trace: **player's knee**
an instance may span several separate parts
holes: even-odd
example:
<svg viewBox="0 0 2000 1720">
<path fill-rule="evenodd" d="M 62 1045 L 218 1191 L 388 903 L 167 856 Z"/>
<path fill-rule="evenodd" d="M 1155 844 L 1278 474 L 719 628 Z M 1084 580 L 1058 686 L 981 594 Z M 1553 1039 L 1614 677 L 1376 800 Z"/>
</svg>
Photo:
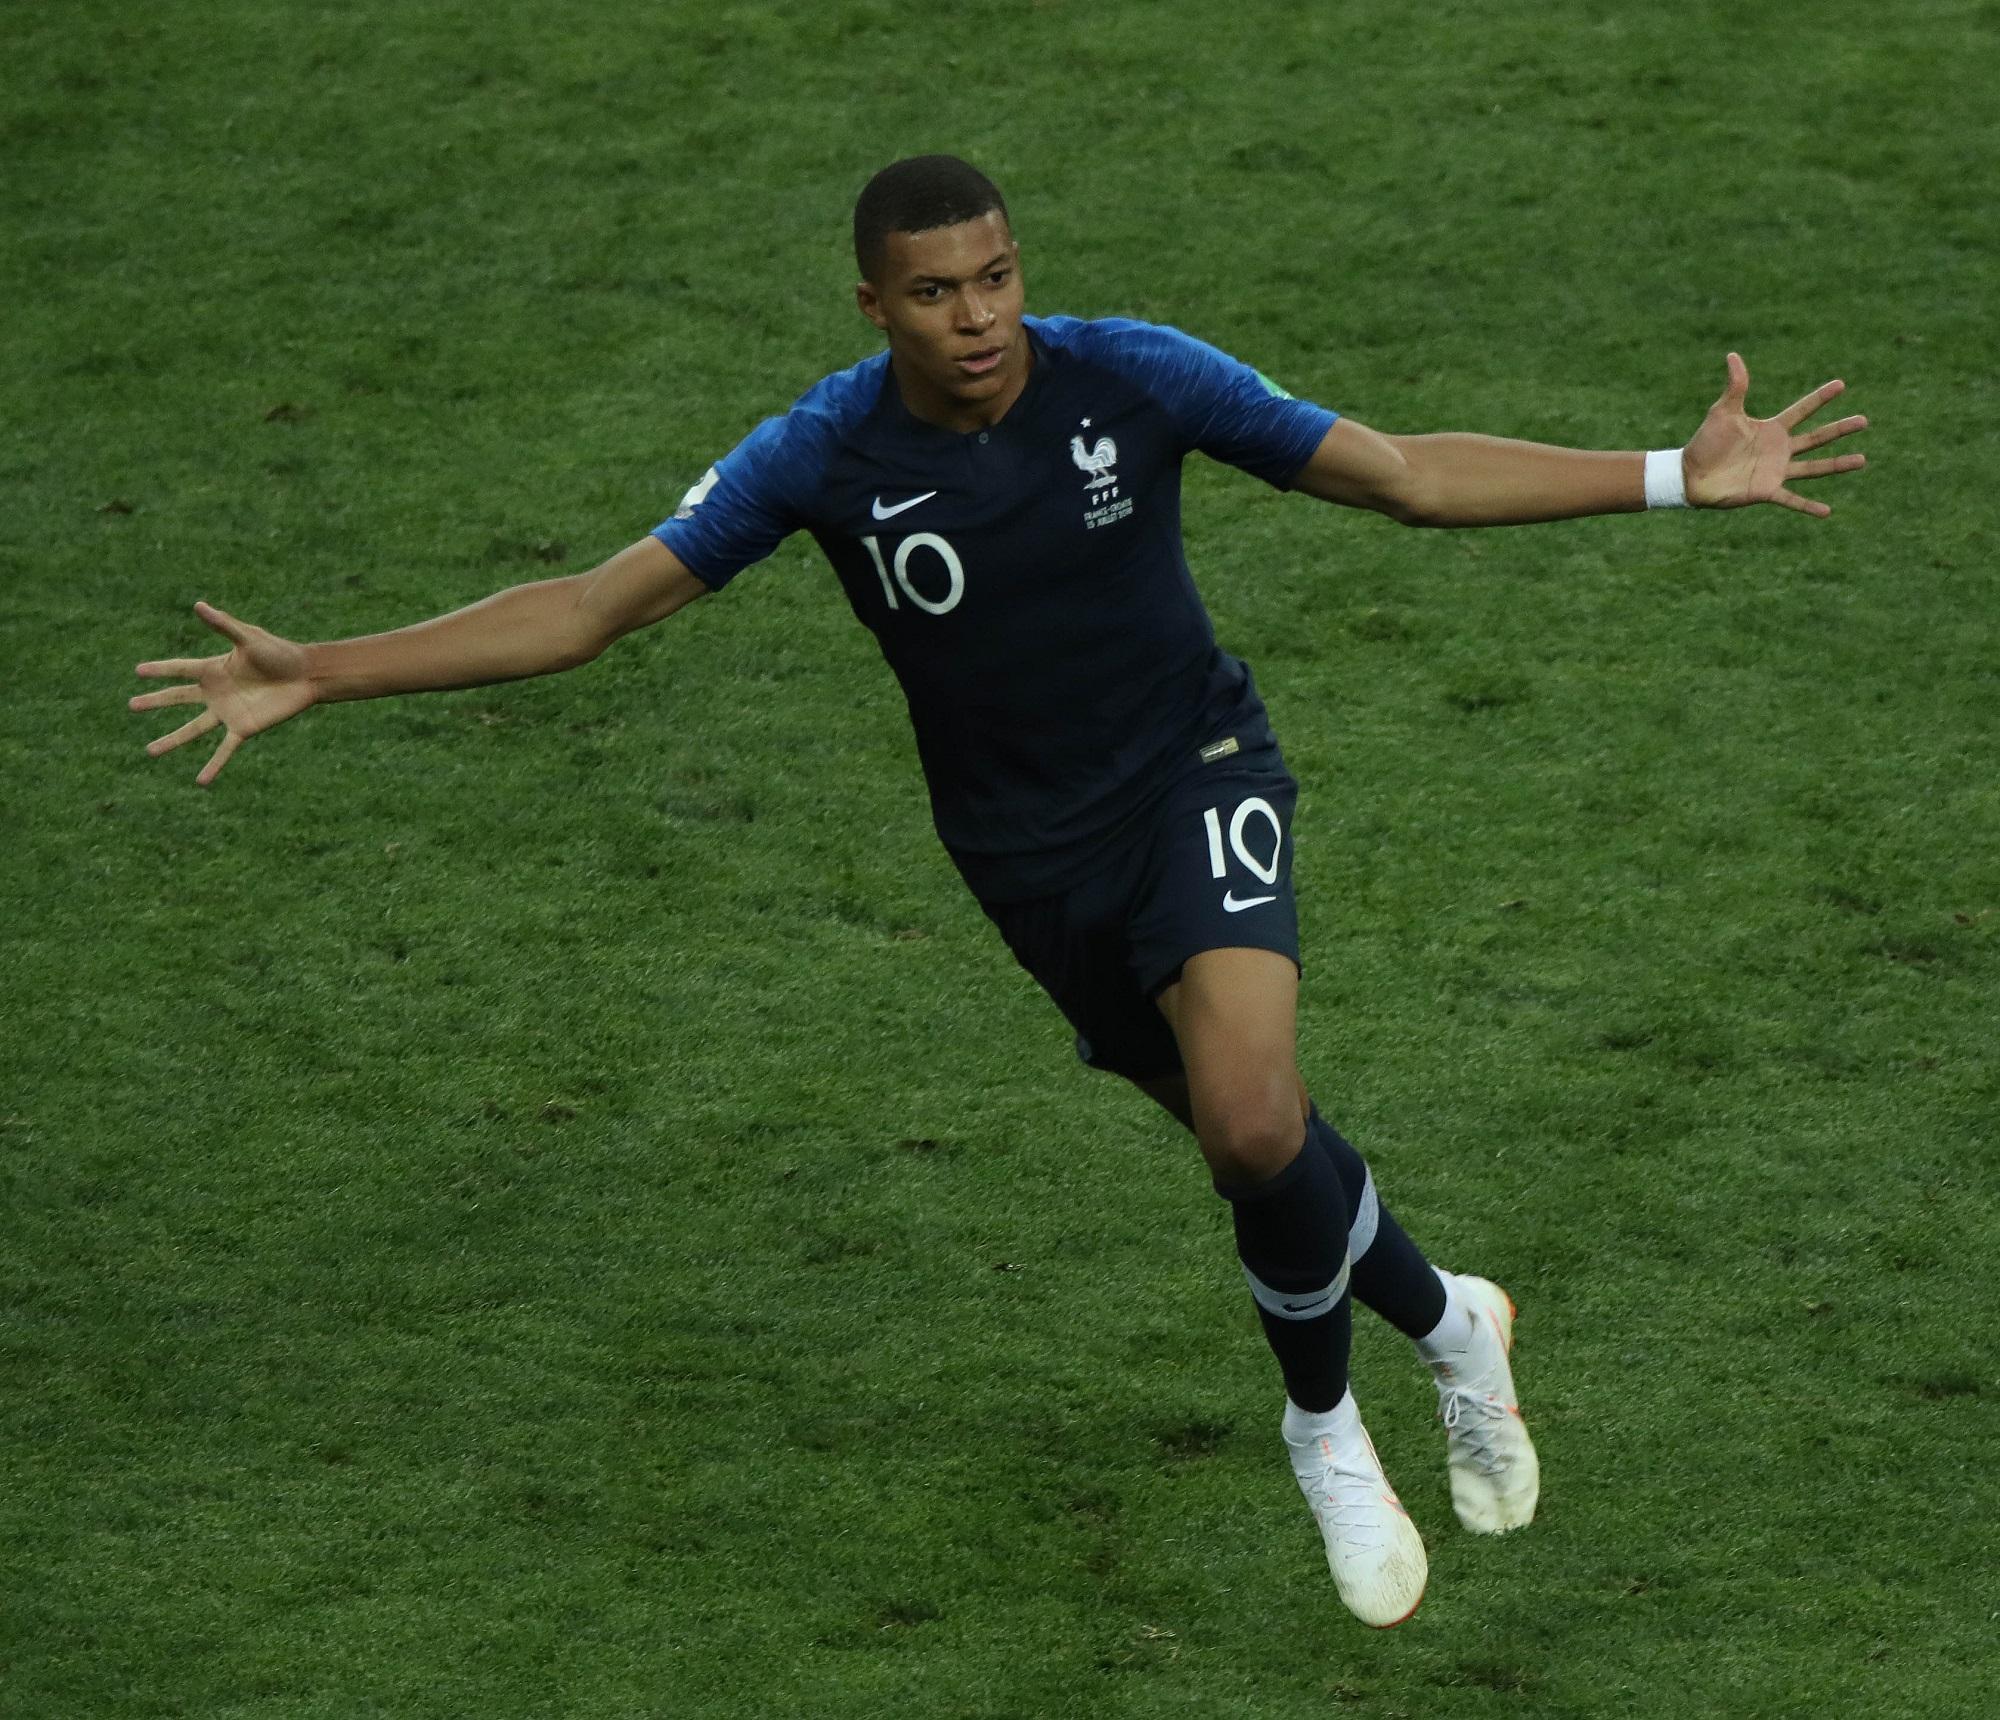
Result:
<svg viewBox="0 0 2000 1720">
<path fill-rule="evenodd" d="M 1290 1163 L 1301 1148 L 1305 1129 L 1287 1086 L 1272 1094 L 1247 1093 L 1231 1095 L 1216 1104 L 1197 1107 L 1197 1135 L 1205 1161 L 1216 1181 L 1226 1186 L 1248 1186 L 1268 1180 Z"/>
</svg>

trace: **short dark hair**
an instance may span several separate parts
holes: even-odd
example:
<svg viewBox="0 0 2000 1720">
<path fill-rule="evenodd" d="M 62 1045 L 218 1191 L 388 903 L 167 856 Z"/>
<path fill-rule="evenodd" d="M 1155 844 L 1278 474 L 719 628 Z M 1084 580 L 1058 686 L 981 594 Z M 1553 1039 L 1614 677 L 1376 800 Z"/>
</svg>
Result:
<svg viewBox="0 0 2000 1720">
<path fill-rule="evenodd" d="M 893 232 L 917 233 L 976 219 L 996 210 L 1006 219 L 1006 207 L 1000 191 L 983 173 L 955 156 L 934 154 L 902 159 L 877 172 L 861 192 L 854 209 L 854 245 L 857 264 L 864 278 L 873 280 L 882 263 L 887 236 Z"/>
</svg>

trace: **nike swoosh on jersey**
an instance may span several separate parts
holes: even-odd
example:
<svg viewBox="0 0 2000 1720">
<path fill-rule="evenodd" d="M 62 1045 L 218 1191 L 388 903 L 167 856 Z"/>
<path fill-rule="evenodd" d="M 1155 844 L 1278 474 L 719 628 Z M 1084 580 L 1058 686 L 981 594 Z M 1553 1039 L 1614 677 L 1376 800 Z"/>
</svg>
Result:
<svg viewBox="0 0 2000 1720">
<path fill-rule="evenodd" d="M 1277 900 L 1276 895 L 1266 895 L 1243 899 L 1236 898 L 1233 891 L 1225 894 L 1223 905 L 1226 912 L 1234 913 Z"/>
<path fill-rule="evenodd" d="M 935 496 L 939 491 L 933 490 L 896 504 L 885 507 L 882 498 L 878 496 L 873 499 L 871 511 L 874 519 L 881 521 L 889 519 Z"/>
</svg>

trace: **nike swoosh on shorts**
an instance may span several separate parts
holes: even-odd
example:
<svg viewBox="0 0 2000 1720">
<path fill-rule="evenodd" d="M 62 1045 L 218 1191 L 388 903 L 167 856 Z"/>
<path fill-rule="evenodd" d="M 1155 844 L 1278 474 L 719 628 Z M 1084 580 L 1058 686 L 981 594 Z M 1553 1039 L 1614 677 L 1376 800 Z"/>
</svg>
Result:
<svg viewBox="0 0 2000 1720">
<path fill-rule="evenodd" d="M 1266 895 L 1237 900 L 1232 891 L 1225 894 L 1223 905 L 1226 912 L 1234 913 L 1277 900 L 1276 895 Z"/>
<path fill-rule="evenodd" d="M 873 499 L 871 511 L 874 519 L 878 521 L 886 520 L 921 503 L 936 495 L 939 491 L 933 490 L 885 508 L 882 498 L 878 496 Z"/>
</svg>

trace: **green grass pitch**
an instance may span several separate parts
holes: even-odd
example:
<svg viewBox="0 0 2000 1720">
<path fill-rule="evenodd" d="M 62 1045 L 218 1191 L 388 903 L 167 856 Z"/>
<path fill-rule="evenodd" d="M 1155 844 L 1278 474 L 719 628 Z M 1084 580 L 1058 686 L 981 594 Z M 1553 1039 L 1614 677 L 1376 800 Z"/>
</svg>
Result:
<svg viewBox="0 0 2000 1720">
<path fill-rule="evenodd" d="M 0 11 L 0 630 L 0 1711 L 8 1720 L 732 1716 L 1962 1716 L 1994 1702 L 2000 932 L 2000 607 L 1995 585 L 2000 8 L 1945 0 L 1790 9 L 1486 3 L 817 5 L 67 3 Z M 149 763 L 131 663 L 209 647 L 196 597 L 306 639 L 381 629 L 602 557 L 642 534 L 750 424 L 874 343 L 848 298 L 847 210 L 874 166 L 938 147 L 988 166 L 1012 202 L 1034 309 L 1172 320 L 1366 423 L 1643 448 L 1688 435 L 1740 347 L 1762 412 L 1843 374 L 1872 470 L 1819 487 L 1835 517 L 1671 515 L 1472 535 L 1405 532 L 1190 463 L 1188 547 L 1225 641 L 1255 664 L 1298 776 L 1306 1073 L 1437 1259 L 1499 1278 L 1522 1303 L 1520 1373 L 1547 1478 L 1532 1530 L 1479 1543 L 1454 1528 L 1427 1383 L 1385 1329 L 1358 1321 L 1356 1391 L 1434 1559 L 1424 1610 L 1380 1636 L 1341 1611 L 1275 1441 L 1279 1394 L 1198 1156 L 1126 1092 L 1087 1075 L 932 843 L 898 695 L 808 543 L 572 677 L 308 714 L 194 789 L 195 753 Z"/>
</svg>

